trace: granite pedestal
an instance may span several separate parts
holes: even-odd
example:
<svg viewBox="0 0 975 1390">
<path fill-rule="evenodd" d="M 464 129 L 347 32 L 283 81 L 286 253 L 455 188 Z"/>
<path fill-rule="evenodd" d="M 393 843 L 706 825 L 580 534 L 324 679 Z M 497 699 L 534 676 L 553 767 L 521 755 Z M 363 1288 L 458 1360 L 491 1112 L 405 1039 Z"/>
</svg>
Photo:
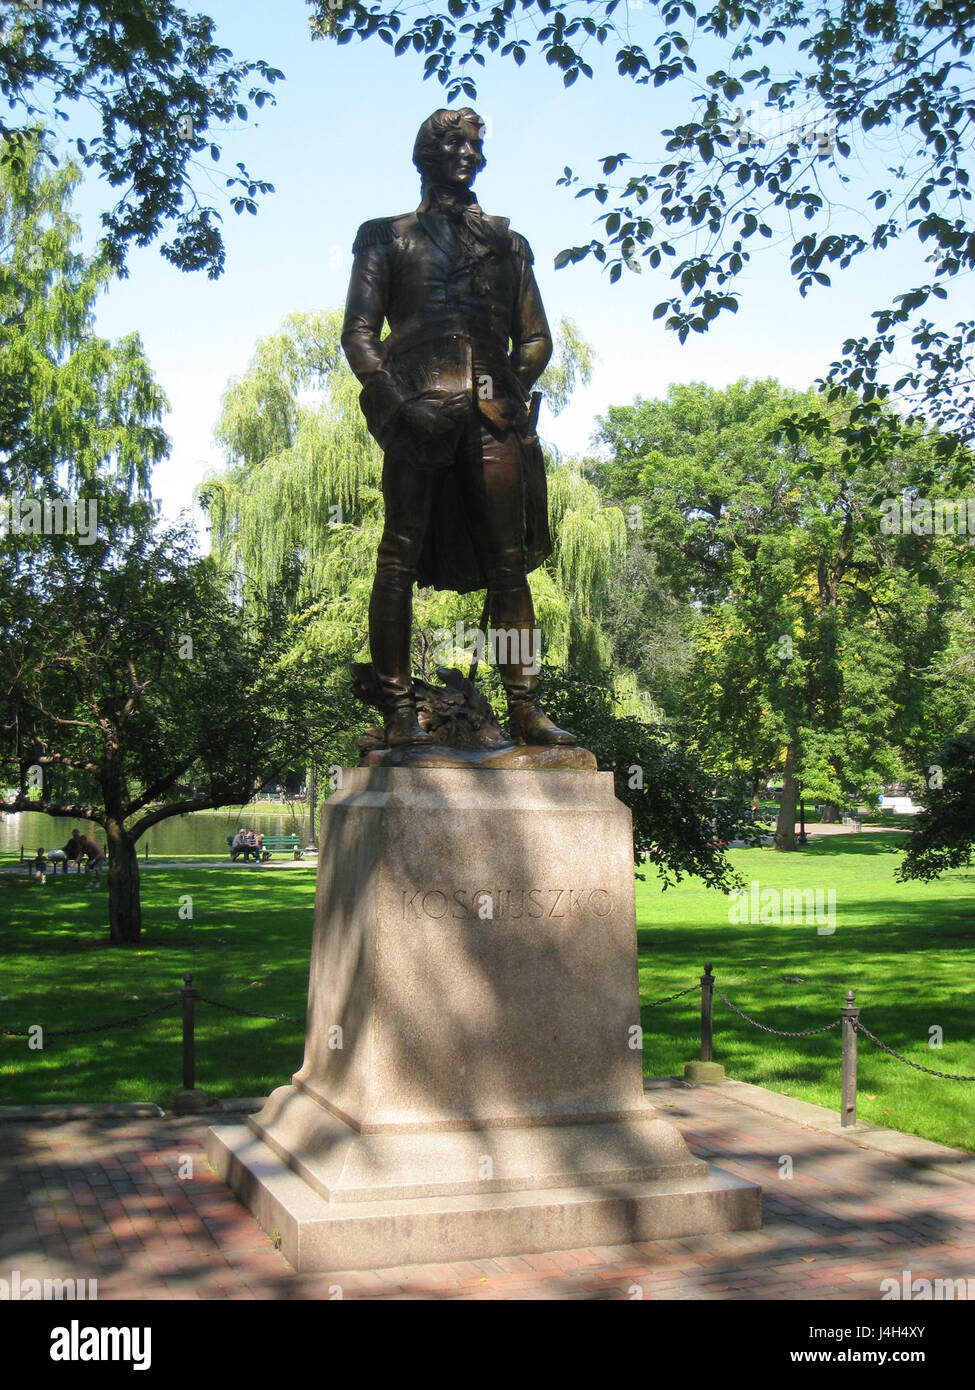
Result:
<svg viewBox="0 0 975 1390">
<path fill-rule="evenodd" d="M 361 1268 L 570 1248 L 759 1227 L 760 1189 L 692 1157 L 676 1128 L 658 1118 L 643 1093 L 630 812 L 614 796 L 612 773 L 585 770 L 371 767 L 350 770 L 323 810 L 304 1063 L 245 1126 L 218 1126 L 208 1133 L 209 1161 L 268 1229 L 281 1233 L 281 1249 L 297 1270 Z"/>
</svg>

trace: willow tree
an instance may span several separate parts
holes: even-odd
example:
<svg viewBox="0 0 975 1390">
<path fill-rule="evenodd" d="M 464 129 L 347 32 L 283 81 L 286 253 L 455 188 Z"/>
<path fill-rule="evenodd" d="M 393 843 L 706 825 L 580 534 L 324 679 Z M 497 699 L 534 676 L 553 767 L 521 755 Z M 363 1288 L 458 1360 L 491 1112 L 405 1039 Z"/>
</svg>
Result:
<svg viewBox="0 0 975 1390">
<path fill-rule="evenodd" d="M 43 158 L 44 131 L 36 127 L 22 134 L 15 159 L 7 149 L 0 156 L 0 487 L 5 494 L 26 496 L 41 488 L 48 495 L 63 488 L 96 490 L 100 480 L 109 479 L 131 494 L 148 492 L 150 465 L 164 456 L 169 442 L 159 422 L 168 402 L 153 378 L 136 333 L 111 343 L 93 333 L 95 303 L 113 276 L 103 257 L 85 257 L 76 249 L 80 230 L 70 208 L 73 192 L 82 174 L 72 163 L 51 168 Z"/>
<path fill-rule="evenodd" d="M 246 372 L 227 385 L 215 434 L 228 459 L 224 472 L 209 477 L 198 494 L 210 517 L 214 553 L 234 572 L 245 602 L 271 606 L 281 615 L 303 614 L 303 643 L 318 650 L 332 681 L 342 681 L 349 661 L 368 659 L 368 601 L 382 526 L 382 457 L 359 411 L 359 384 L 347 365 L 340 345 L 342 314 L 334 312 L 288 315 L 279 333 L 260 339 Z M 602 506 L 596 492 L 573 466 L 549 467 L 550 513 L 558 543 L 551 559 L 530 577 L 539 625 L 546 637 L 545 659 L 564 665 L 578 652 L 598 649 L 593 605 L 625 540 L 622 513 Z M 427 674 L 436 660 L 452 658 L 443 633 L 466 632 L 479 624 L 484 593 L 464 595 L 421 589 L 415 607 L 414 664 Z M 595 355 L 570 319 L 557 326 L 554 357 L 539 385 L 553 414 L 564 410 L 577 383 L 589 383 Z M 463 661 L 462 642 L 451 655 Z"/>
<path fill-rule="evenodd" d="M 608 639 L 598 619 L 604 610 L 611 574 L 622 564 L 627 548 L 626 526 L 623 512 L 617 506 L 606 507 L 596 487 L 586 480 L 574 461 L 551 470 L 549 478 L 549 512 L 554 548 L 545 571 L 561 601 L 559 616 L 560 624 L 553 632 L 563 664 L 595 669 L 609 665 L 611 654 Z"/>
</svg>

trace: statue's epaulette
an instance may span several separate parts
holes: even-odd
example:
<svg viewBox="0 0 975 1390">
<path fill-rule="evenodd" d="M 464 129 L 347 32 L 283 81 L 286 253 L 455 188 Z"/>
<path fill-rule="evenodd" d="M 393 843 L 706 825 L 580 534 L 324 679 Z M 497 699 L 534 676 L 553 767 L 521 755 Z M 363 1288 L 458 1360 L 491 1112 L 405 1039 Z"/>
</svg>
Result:
<svg viewBox="0 0 975 1390">
<path fill-rule="evenodd" d="M 360 226 L 353 244 L 353 253 L 378 245 L 391 243 L 395 239 L 397 232 L 395 224 L 400 221 L 401 217 L 386 217 L 368 221 Z"/>
<path fill-rule="evenodd" d="M 521 258 L 526 259 L 529 264 L 533 264 L 534 258 L 528 241 L 521 235 L 509 229 L 509 235 L 514 253 Z"/>
</svg>

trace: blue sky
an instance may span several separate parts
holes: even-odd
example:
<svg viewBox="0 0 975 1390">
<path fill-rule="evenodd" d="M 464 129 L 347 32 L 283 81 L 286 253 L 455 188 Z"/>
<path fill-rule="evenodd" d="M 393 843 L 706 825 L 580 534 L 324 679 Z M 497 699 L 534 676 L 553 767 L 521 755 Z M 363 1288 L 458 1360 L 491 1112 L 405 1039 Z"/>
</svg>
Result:
<svg viewBox="0 0 975 1390">
<path fill-rule="evenodd" d="M 263 57 L 287 75 L 276 87 L 277 101 L 240 128 L 215 136 L 225 151 L 220 166 L 202 158 L 201 175 L 217 177 L 239 159 L 276 186 L 255 217 L 225 209 L 227 269 L 219 281 L 175 270 L 152 248 L 131 253 L 129 278 L 115 283 L 98 307 L 97 331 L 114 338 L 136 329 L 173 409 L 165 423 L 172 440 L 171 458 L 156 469 L 153 488 L 170 516 L 186 506 L 205 471 L 223 462 L 211 436 L 226 381 L 245 369 L 258 336 L 275 331 L 286 313 L 342 307 L 351 266 L 350 245 L 359 222 L 409 210 L 418 202 L 418 181 L 410 159 L 416 129 L 430 112 L 445 103 L 442 87 L 422 80 L 422 61 L 408 54 L 398 59 L 383 45 L 312 42 L 303 0 L 221 0 L 202 7 L 217 20 L 219 39 L 239 57 Z M 593 262 L 555 272 L 552 261 L 560 248 L 589 241 L 597 206 L 555 186 L 565 164 L 594 182 L 599 157 L 624 150 L 636 156 L 659 145 L 659 131 L 691 116 L 685 84 L 653 89 L 617 77 L 608 52 L 595 57 L 596 79 L 564 89 L 560 73 L 532 56 L 520 70 L 500 59 L 477 71 L 477 108 L 487 121 L 487 167 L 476 183 L 485 211 L 508 216 L 533 245 L 540 288 L 551 322 L 570 315 L 600 354 L 595 378 L 558 420 L 543 415 L 541 432 L 567 454 L 586 451 L 596 415 L 637 395 L 662 396 L 671 382 L 701 380 L 720 387 L 742 376 L 776 376 L 790 387 L 808 387 L 836 355 L 844 337 L 869 326 L 869 317 L 922 263 L 917 252 L 905 246 L 834 277 L 834 286 L 801 298 L 787 270 L 792 237 L 787 234 L 748 271 L 741 310 L 683 345 L 650 315 L 670 286 L 664 273 L 626 274 L 615 287 Z M 854 178 L 841 197 L 853 209 L 862 206 L 897 138 L 859 148 L 843 166 Z M 93 180 L 79 191 L 75 207 L 86 232 L 93 235 L 109 190 Z M 648 7 L 631 9 L 631 32 L 648 46 L 659 24 Z"/>
</svg>

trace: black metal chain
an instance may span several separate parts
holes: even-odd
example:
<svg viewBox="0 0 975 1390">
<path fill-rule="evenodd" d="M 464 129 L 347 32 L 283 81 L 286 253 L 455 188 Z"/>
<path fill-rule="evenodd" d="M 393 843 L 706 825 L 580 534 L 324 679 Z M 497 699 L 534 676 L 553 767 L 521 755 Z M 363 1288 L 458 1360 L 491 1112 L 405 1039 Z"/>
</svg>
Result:
<svg viewBox="0 0 975 1390">
<path fill-rule="evenodd" d="M 952 1079 L 971 1082 L 975 1080 L 975 1076 L 944 1073 L 913 1062 L 896 1052 L 878 1038 L 858 1019 L 853 1019 L 853 1024 L 856 1030 L 863 1033 L 885 1052 L 908 1066 L 930 1075 L 945 1079 Z"/>
<path fill-rule="evenodd" d="M 745 1014 L 730 1001 L 716 985 L 714 991 L 737 1015 L 753 1026 L 765 1032 L 779 1036 L 797 1038 L 822 1034 L 840 1026 L 842 1020 L 838 1019 L 829 1024 L 817 1029 L 800 1031 L 796 1032 L 776 1029 L 761 1023 Z"/>
<path fill-rule="evenodd" d="M 250 1017 L 297 1023 L 304 1022 L 301 1019 L 285 1015 L 274 1015 L 256 1012 L 214 1000 L 197 992 L 195 996 L 200 1001 L 225 1010 Z"/>
<path fill-rule="evenodd" d="M 176 1007 L 180 1002 L 179 998 L 175 998 L 157 1007 L 126 1018 L 82 1028 L 52 1031 L 42 1029 L 46 1038 L 62 1037 L 93 1033 L 130 1025 L 143 1019 L 157 1015 Z M 30 1031 L 21 1031 L 11 1030 L 0 1025 L 0 1036 L 15 1037 L 30 1037 Z"/>
<path fill-rule="evenodd" d="M 665 1003 L 693 992 L 700 990 L 701 987 L 699 983 L 673 994 L 656 1000 L 644 1006 L 650 1008 L 657 1007 Z"/>
<path fill-rule="evenodd" d="M 178 1006 L 183 998 L 179 996 L 156 1007 L 125 1018 L 82 1028 L 52 1031 L 44 1030 L 45 1038 L 56 1038 L 96 1033 L 127 1026 L 147 1018 L 157 1016 Z M 747 1023 L 767 1033 L 782 1037 L 797 1038 L 824 1034 L 840 1026 L 842 1018 L 813 1030 L 793 1031 L 777 1029 L 753 1019 L 741 1010 L 715 985 L 714 992 L 732 1011 Z M 916 1063 L 896 1052 L 870 1031 L 861 1020 L 855 1018 L 852 1022 L 855 1029 L 866 1036 L 887 1054 L 915 1070 L 944 1079 L 975 1082 L 975 1075 L 945 1073 Z M 249 1017 L 298 1024 L 302 1019 L 287 1015 L 261 1013 L 219 1001 L 195 992 L 195 999 L 226 1011 Z M 651 1002 L 645 1007 L 654 1008 L 701 989 L 700 983 Z M 30 1031 L 12 1030 L 0 1025 L 0 1036 L 15 1038 L 31 1037 Z"/>
</svg>

